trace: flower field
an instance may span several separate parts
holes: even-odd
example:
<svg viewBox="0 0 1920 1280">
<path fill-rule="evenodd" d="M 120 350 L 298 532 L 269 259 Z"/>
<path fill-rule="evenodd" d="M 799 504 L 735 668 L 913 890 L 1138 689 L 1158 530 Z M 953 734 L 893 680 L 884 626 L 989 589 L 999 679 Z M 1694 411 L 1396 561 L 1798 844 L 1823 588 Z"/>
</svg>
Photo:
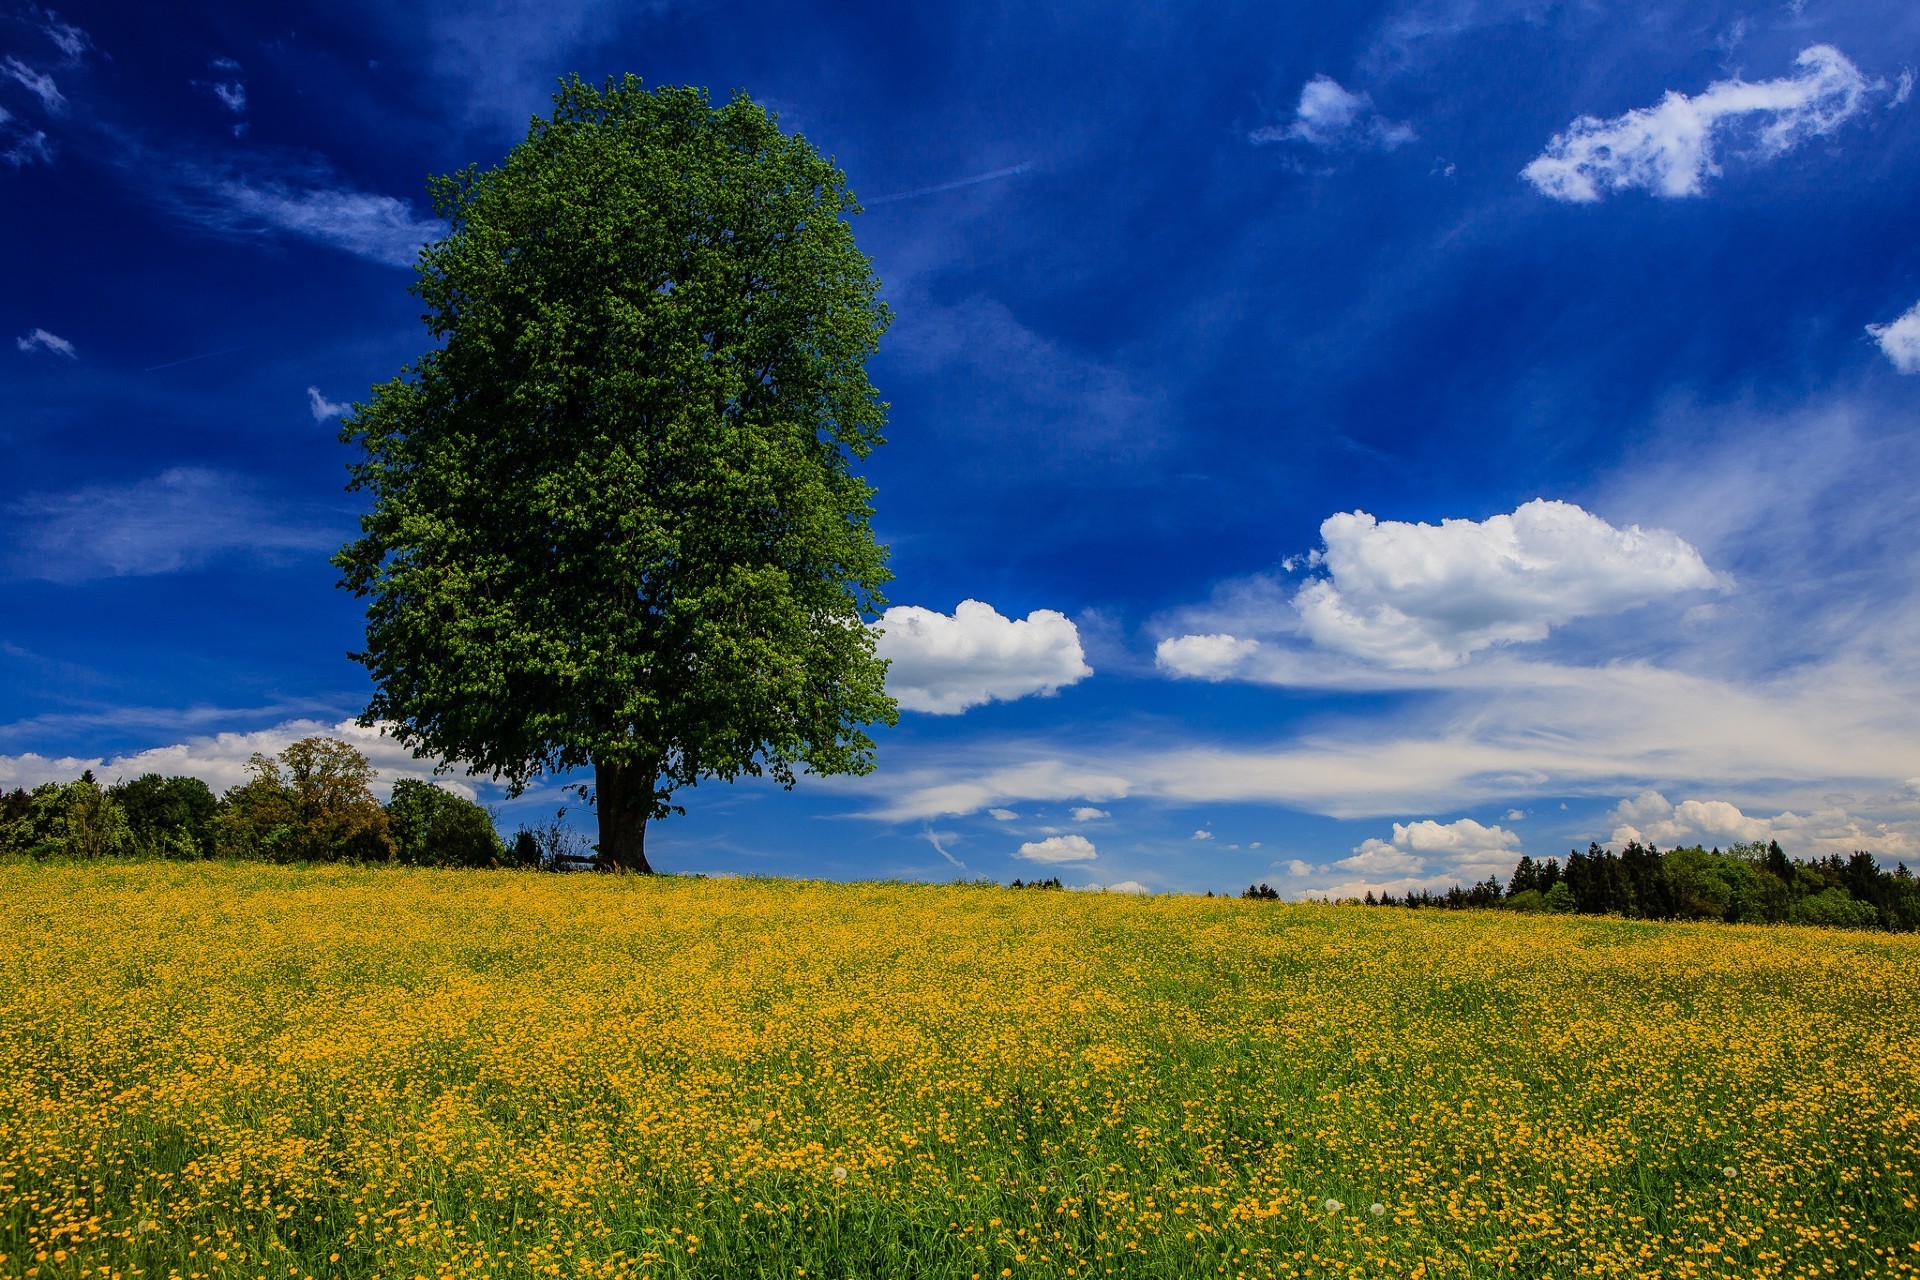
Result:
<svg viewBox="0 0 1920 1280">
<path fill-rule="evenodd" d="M 1920 1274 L 1920 938 L 1861 933 L 920 886 L 542 876 L 534 873 L 139 863 L 0 868 L 0 1275 L 42 1277 L 839 1276 L 1895 1276 Z"/>
</svg>

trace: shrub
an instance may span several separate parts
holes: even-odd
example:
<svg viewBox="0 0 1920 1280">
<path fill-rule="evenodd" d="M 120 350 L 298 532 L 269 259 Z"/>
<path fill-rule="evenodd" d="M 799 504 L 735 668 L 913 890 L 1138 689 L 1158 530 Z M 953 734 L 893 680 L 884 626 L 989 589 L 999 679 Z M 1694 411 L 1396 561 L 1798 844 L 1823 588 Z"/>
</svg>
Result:
<svg viewBox="0 0 1920 1280">
<path fill-rule="evenodd" d="M 208 786 L 197 778 L 146 773 L 128 782 L 117 783 L 106 793 L 123 808 L 127 816 L 135 851 L 143 855 L 182 858 L 209 858 L 214 853 L 214 821 L 219 805 Z"/>
<path fill-rule="evenodd" d="M 9 851 L 24 853 L 37 858 L 56 857 L 93 858 L 128 854 L 135 850 L 125 811 L 110 795 L 100 789 L 89 770 L 81 779 L 65 784 L 47 783 L 28 793 L 26 812 L 6 827 L 5 842 Z"/>
<path fill-rule="evenodd" d="M 485 808 L 433 783 L 408 778 L 397 780 L 386 808 L 397 861 L 411 865 L 432 865 L 477 867 L 499 866 L 509 861 L 508 853 Z"/>
</svg>

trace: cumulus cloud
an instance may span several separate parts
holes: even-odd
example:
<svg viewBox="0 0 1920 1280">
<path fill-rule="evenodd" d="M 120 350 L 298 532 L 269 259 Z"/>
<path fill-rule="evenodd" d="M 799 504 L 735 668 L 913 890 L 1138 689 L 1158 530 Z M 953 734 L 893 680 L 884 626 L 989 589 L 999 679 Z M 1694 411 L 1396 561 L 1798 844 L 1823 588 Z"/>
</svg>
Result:
<svg viewBox="0 0 1920 1280">
<path fill-rule="evenodd" d="M 1293 119 L 1285 125 L 1270 125 L 1252 132 L 1249 139 L 1255 143 L 1300 142 L 1323 149 L 1369 149 L 1390 150 L 1415 140 L 1417 136 L 1409 124 L 1387 119 L 1377 111 L 1368 94 L 1351 92 L 1330 77 L 1319 74 L 1303 86 Z"/>
<path fill-rule="evenodd" d="M 1211 831 L 1204 829 L 1197 829 L 1193 833 L 1190 839 L 1197 841 L 1209 841 L 1215 838 Z"/>
<path fill-rule="evenodd" d="M 1474 820 L 1464 818 L 1446 825 L 1433 820 L 1393 824 L 1390 841 L 1371 837 L 1334 865 L 1344 870 L 1372 876 L 1419 876 L 1440 873 L 1447 877 L 1478 880 L 1488 874 L 1504 874 L 1517 860 L 1520 843 L 1518 835 L 1497 825 L 1485 826 Z"/>
<path fill-rule="evenodd" d="M 1084 822 L 1104 819 L 1111 816 L 1110 811 L 1090 806 L 1082 806 L 1071 809 L 1070 814 L 1075 822 Z"/>
<path fill-rule="evenodd" d="M 22 352 L 31 354 L 37 351 L 43 351 L 60 355 L 70 359 L 77 359 L 77 351 L 72 343 L 42 328 L 35 328 L 30 334 L 16 338 L 16 347 Z"/>
<path fill-rule="evenodd" d="M 1031 861 L 1049 864 L 1077 863 L 1094 860 L 1097 856 L 1095 846 L 1086 837 L 1076 834 L 1050 836 L 1042 840 L 1024 843 L 1019 847 L 1014 856 Z"/>
<path fill-rule="evenodd" d="M 1868 82 L 1852 62 L 1830 45 L 1814 45 L 1798 54 L 1795 75 L 1754 83 L 1736 78 L 1715 82 L 1697 97 L 1670 90 L 1658 106 L 1632 110 L 1610 119 L 1581 116 L 1522 171 L 1522 176 L 1547 197 L 1572 202 L 1593 202 L 1614 191 L 1640 188 L 1664 197 L 1701 195 L 1706 178 L 1719 175 L 1715 143 L 1742 125 L 1751 126 L 1755 153 L 1764 158 L 1776 157 L 1813 138 L 1827 135 L 1864 110 L 1868 94 L 1886 89 L 1884 82 Z"/>
<path fill-rule="evenodd" d="M 363 727 L 352 721 L 330 722 L 297 718 L 263 730 L 191 737 L 182 742 L 110 757 L 48 757 L 37 754 L 0 755 L 0 788 L 33 787 L 42 783 L 71 781 L 90 768 L 102 782 L 130 779 L 149 772 L 199 778 L 218 794 L 247 780 L 247 761 L 256 753 L 275 755 L 300 738 L 325 735 L 356 746 L 376 769 L 375 791 L 384 796 L 397 778 L 409 777 L 433 780 L 466 798 L 475 798 L 475 789 L 466 783 L 434 776 L 434 761 L 415 759 L 411 751 L 378 727 Z"/>
<path fill-rule="evenodd" d="M 346 414 L 352 407 L 351 403 L 329 401 L 316 386 L 308 386 L 307 391 L 310 410 L 315 421 L 320 422 Z"/>
<path fill-rule="evenodd" d="M 17 82 L 38 98 L 45 110 L 58 114 L 66 109 L 66 100 L 51 77 L 35 70 L 15 57 L 7 56 L 0 64 L 0 74 Z"/>
<path fill-rule="evenodd" d="M 995 821 L 1008 822 L 1017 820 L 1020 815 L 1016 812 L 1008 809 L 996 807 L 988 810 L 989 814 Z"/>
<path fill-rule="evenodd" d="M 1390 667 L 1429 669 L 1459 666 L 1474 652 L 1494 645 L 1543 640 L 1553 627 L 1579 617 L 1615 613 L 1678 593 L 1721 586 L 1698 552 L 1674 533 L 1631 526 L 1622 530 L 1568 502 L 1536 500 L 1481 522 L 1448 518 L 1438 526 L 1379 520 L 1363 511 L 1331 516 L 1320 527 L 1325 547 L 1315 558 L 1326 574 L 1304 585 L 1293 599 L 1302 633 L 1319 646 Z"/>
<path fill-rule="evenodd" d="M 1916 305 L 1893 321 L 1885 324 L 1868 324 L 1866 330 L 1898 371 L 1903 374 L 1920 373 L 1920 303 Z"/>
<path fill-rule="evenodd" d="M 284 506 L 244 477 L 207 468 L 179 467 L 130 483 L 92 485 L 62 493 L 29 496 L 5 509 L 15 525 L 6 566 L 15 576 L 61 582 L 167 573 L 196 568 L 228 556 L 258 559 L 329 549 L 339 544 L 342 534 L 321 524 L 290 520 Z"/>
<path fill-rule="evenodd" d="M 1009 701 L 1034 694 L 1049 695 L 1090 675 L 1075 623 L 1056 610 L 1035 610 L 1022 620 L 1010 620 L 982 601 L 964 600 L 951 616 L 915 606 L 891 607 L 875 625 L 877 654 L 889 661 L 888 688 L 903 708 L 948 716 L 993 701 Z"/>
<path fill-rule="evenodd" d="M 1912 855 L 1917 845 L 1907 832 L 1893 824 L 1862 819 L 1835 805 L 1802 815 L 1789 810 L 1767 817 L 1745 813 L 1741 807 L 1724 800 L 1686 799 L 1675 805 L 1659 792 L 1650 790 L 1619 802 L 1607 817 L 1614 824 L 1610 843 L 1621 844 L 1634 840 L 1664 848 L 1693 845 L 1716 846 L 1777 840 L 1790 855 L 1806 857 L 1864 851 L 1887 857 Z"/>
<path fill-rule="evenodd" d="M 1152 889 L 1133 879 L 1110 884 L 1093 884 L 1070 886 L 1074 891 L 1113 893 L 1133 895 L 1151 895 Z"/>
<path fill-rule="evenodd" d="M 1164 639 L 1156 646 L 1155 659 L 1157 667 L 1174 675 L 1211 680 L 1225 679 L 1234 674 L 1246 659 L 1259 649 L 1259 641 L 1217 633 L 1185 635 Z"/>
</svg>

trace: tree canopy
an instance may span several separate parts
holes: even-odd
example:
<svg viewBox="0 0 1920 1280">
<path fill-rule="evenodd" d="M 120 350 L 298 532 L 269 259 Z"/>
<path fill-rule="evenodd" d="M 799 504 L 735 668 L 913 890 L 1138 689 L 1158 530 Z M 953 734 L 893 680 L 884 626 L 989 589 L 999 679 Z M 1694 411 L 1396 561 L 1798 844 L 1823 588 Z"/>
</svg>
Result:
<svg viewBox="0 0 1920 1280">
<path fill-rule="evenodd" d="M 436 177 L 431 188 L 449 234 L 423 251 L 413 287 L 438 343 L 346 418 L 342 438 L 363 447 L 351 484 L 373 498 L 359 538 L 336 556 L 346 586 L 369 601 L 364 663 L 377 687 L 361 722 L 386 721 L 415 751 L 461 761 L 521 789 L 537 774 L 591 766 L 603 861 L 645 871 L 644 824 L 673 810 L 672 794 L 705 778 L 869 771 L 874 747 L 862 726 L 895 718 L 865 619 L 885 607 L 886 554 L 871 535 L 871 490 L 852 467 L 882 441 L 885 409 L 864 368 L 890 318 L 847 220 L 859 208 L 835 166 L 742 93 L 717 109 L 698 88 L 646 88 L 632 77 L 596 88 L 572 78 L 499 167 Z"/>
</svg>

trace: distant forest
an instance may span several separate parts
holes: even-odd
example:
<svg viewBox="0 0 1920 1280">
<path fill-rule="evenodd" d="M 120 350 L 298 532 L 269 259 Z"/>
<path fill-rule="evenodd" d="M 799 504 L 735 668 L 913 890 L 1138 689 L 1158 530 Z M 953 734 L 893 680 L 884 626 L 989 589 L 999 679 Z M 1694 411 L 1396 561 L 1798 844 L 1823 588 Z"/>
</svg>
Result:
<svg viewBox="0 0 1920 1280">
<path fill-rule="evenodd" d="M 1732 923 L 1787 923 L 1909 932 L 1920 928 L 1920 885 L 1903 862 L 1892 872 L 1883 871 L 1869 852 L 1814 860 L 1788 858 L 1777 842 L 1736 844 L 1725 850 L 1688 846 L 1662 851 L 1632 841 L 1618 854 L 1595 843 L 1565 860 L 1521 858 L 1506 886 L 1495 877 L 1469 887 L 1454 886 L 1443 892 L 1419 890 L 1402 895 L 1367 893 L 1360 901 L 1369 906 L 1573 913 L 1657 920 L 1711 920 Z M 1275 900 L 1279 892 L 1264 884 L 1248 887 L 1242 897 Z"/>
<path fill-rule="evenodd" d="M 566 867 L 586 862 L 578 837 L 558 821 L 517 830 L 512 840 L 503 840 L 486 808 L 445 788 L 417 779 L 399 779 L 383 805 L 370 790 L 376 771 L 357 749 L 336 739 L 312 737 L 294 743 L 278 756 L 254 755 L 249 764 L 250 779 L 217 796 L 198 778 L 151 773 L 102 787 L 90 771 L 77 780 L 0 793 L 0 854 L 41 858 L 159 857 L 183 859 L 224 858 L 281 862 L 389 862 L 409 865 Z"/>
</svg>

